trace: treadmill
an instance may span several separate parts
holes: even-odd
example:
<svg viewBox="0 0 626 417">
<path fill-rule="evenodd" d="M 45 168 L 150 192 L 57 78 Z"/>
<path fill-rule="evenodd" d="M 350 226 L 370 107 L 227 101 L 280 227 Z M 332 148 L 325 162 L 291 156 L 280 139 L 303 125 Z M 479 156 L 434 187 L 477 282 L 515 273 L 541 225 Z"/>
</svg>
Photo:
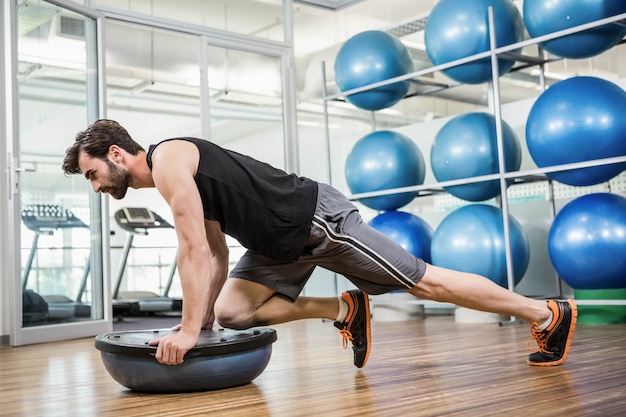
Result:
<svg viewBox="0 0 626 417">
<path fill-rule="evenodd" d="M 112 297 L 114 314 L 125 313 L 132 315 L 150 313 L 165 313 L 182 309 L 182 301 L 170 298 L 168 294 L 176 269 L 177 254 L 175 257 L 169 272 L 168 280 L 164 294 L 160 295 L 150 291 L 124 291 L 120 290 L 130 251 L 133 247 L 133 239 L 139 235 L 148 235 L 150 230 L 157 229 L 175 229 L 170 223 L 153 211 L 146 208 L 130 207 L 124 207 L 115 212 L 114 217 L 117 223 L 127 234 L 119 264 Z"/>
<path fill-rule="evenodd" d="M 34 259 L 38 249 L 39 236 L 44 235 L 53 235 L 58 229 L 79 228 L 90 228 L 70 211 L 55 204 L 33 204 L 24 207 L 21 212 L 21 218 L 27 228 L 35 233 L 31 245 L 30 251 L 22 275 L 22 291 L 27 292 L 28 281 Z M 53 295 L 40 294 L 48 305 L 47 320 L 65 320 L 73 318 L 87 318 L 91 316 L 91 306 L 82 302 L 88 277 L 90 273 L 90 255 L 88 255 L 81 280 L 81 284 L 75 300 L 65 295 Z"/>
</svg>

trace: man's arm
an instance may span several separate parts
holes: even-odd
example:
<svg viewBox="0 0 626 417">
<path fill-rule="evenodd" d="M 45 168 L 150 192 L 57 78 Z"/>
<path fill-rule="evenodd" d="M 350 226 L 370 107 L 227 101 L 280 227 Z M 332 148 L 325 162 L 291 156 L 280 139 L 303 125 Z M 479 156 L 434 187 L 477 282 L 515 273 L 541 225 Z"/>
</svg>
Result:
<svg viewBox="0 0 626 417">
<path fill-rule="evenodd" d="M 191 143 L 183 141 L 170 141 L 162 144 L 154 151 L 152 175 L 156 187 L 168 203 L 172 211 L 178 242 L 178 268 L 183 294 L 183 310 L 179 332 L 151 342 L 158 345 L 156 359 L 161 363 L 173 365 L 182 363 L 184 354 L 196 345 L 200 331 L 207 321 L 213 317 L 213 306 L 226 278 L 228 263 L 228 251 L 223 234 L 215 222 L 205 222 L 199 193 L 194 179 L 199 157 L 197 148 Z"/>
<path fill-rule="evenodd" d="M 227 278 L 229 262 L 229 249 L 227 245 L 225 235 L 221 230 L 218 222 L 205 220 L 205 231 L 207 240 L 211 249 L 211 254 L 209 272 L 210 273 L 211 289 L 209 296 L 208 308 L 203 324 L 203 328 L 212 328 L 215 318 L 213 307 Z"/>
</svg>

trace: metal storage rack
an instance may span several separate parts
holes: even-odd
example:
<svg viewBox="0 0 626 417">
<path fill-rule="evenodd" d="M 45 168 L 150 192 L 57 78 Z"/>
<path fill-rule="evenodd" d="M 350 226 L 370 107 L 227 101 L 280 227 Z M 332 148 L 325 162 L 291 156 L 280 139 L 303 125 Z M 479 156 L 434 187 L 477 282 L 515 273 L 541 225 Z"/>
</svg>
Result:
<svg viewBox="0 0 626 417">
<path fill-rule="evenodd" d="M 540 43 L 611 23 L 615 23 L 626 26 L 626 13 L 602 19 L 501 47 L 496 47 L 494 14 L 493 7 L 488 8 L 488 28 L 490 36 L 490 50 L 440 65 L 434 66 L 357 88 L 334 94 L 328 94 L 325 62 L 321 62 L 322 82 L 323 116 L 329 175 L 331 180 L 331 155 L 328 102 L 340 100 L 344 97 L 402 81 L 407 81 L 419 84 L 421 77 L 474 61 L 490 58 L 492 70 L 492 79 L 489 84 L 493 102 L 492 112 L 496 120 L 496 133 L 499 163 L 499 173 L 468 178 L 356 194 L 349 196 L 352 200 L 405 192 L 416 192 L 420 195 L 429 195 L 435 192 L 443 192 L 444 187 L 494 180 L 499 180 L 501 189 L 500 202 L 503 215 L 505 248 L 508 286 L 510 290 L 514 289 L 514 282 L 508 217 L 509 207 L 507 192 L 507 180 L 513 179 L 520 182 L 547 181 L 549 188 L 549 202 L 552 219 L 556 215 L 556 209 L 552 181 L 545 174 L 564 170 L 597 166 L 626 162 L 626 156 L 606 158 L 533 169 L 506 172 L 504 165 L 500 90 L 498 58 L 503 56 L 518 63 L 511 71 L 536 66 L 540 71 L 540 87 L 543 92 L 546 88 L 544 66 L 555 59 L 545 58 Z M 575 300 L 580 305 L 626 305 L 626 300 Z M 539 46 L 537 56 L 524 55 L 513 51 L 535 45 Z M 433 94 L 448 86 L 440 85 L 426 89 L 421 95 Z M 563 297 L 561 280 L 555 272 L 558 297 Z M 372 111 L 372 130 L 375 130 L 375 117 Z M 409 303 L 424 304 L 424 300 L 416 300 Z M 626 42 L 624 38 L 619 44 Z M 414 94 L 405 98 L 421 94 Z"/>
</svg>

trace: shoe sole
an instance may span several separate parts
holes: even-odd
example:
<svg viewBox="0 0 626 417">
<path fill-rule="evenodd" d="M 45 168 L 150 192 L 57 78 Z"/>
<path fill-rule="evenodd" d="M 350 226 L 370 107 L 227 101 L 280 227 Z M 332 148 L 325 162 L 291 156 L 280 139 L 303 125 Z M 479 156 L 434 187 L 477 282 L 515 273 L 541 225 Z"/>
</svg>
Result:
<svg viewBox="0 0 626 417">
<path fill-rule="evenodd" d="M 568 299 L 567 302 L 570 306 L 572 316 L 569 330 L 565 347 L 564 352 L 562 356 L 559 360 L 550 362 L 534 362 L 528 361 L 528 364 L 532 366 L 556 366 L 561 364 L 567 359 L 570 349 L 573 337 L 574 332 L 576 325 L 578 312 L 576 304 L 570 299 Z"/>
<path fill-rule="evenodd" d="M 364 300 L 364 304 L 366 320 L 366 333 L 367 347 L 365 359 L 359 368 L 363 368 L 368 361 L 371 349 L 371 331 L 370 324 L 371 320 L 370 311 L 370 305 L 369 296 L 366 292 L 362 292 Z"/>
</svg>

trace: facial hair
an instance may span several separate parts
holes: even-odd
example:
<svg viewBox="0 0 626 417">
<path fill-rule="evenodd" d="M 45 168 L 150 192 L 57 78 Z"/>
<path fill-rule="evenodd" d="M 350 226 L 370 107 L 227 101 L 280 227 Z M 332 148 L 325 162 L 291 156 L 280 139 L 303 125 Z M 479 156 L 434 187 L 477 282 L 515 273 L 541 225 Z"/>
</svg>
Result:
<svg viewBox="0 0 626 417">
<path fill-rule="evenodd" d="M 105 187 L 105 192 L 109 194 L 116 199 L 121 199 L 125 196 L 129 186 L 130 177 L 130 173 L 126 169 L 119 166 L 113 163 L 109 160 L 106 160 L 107 164 L 109 168 L 109 180 L 111 185 Z"/>
</svg>

